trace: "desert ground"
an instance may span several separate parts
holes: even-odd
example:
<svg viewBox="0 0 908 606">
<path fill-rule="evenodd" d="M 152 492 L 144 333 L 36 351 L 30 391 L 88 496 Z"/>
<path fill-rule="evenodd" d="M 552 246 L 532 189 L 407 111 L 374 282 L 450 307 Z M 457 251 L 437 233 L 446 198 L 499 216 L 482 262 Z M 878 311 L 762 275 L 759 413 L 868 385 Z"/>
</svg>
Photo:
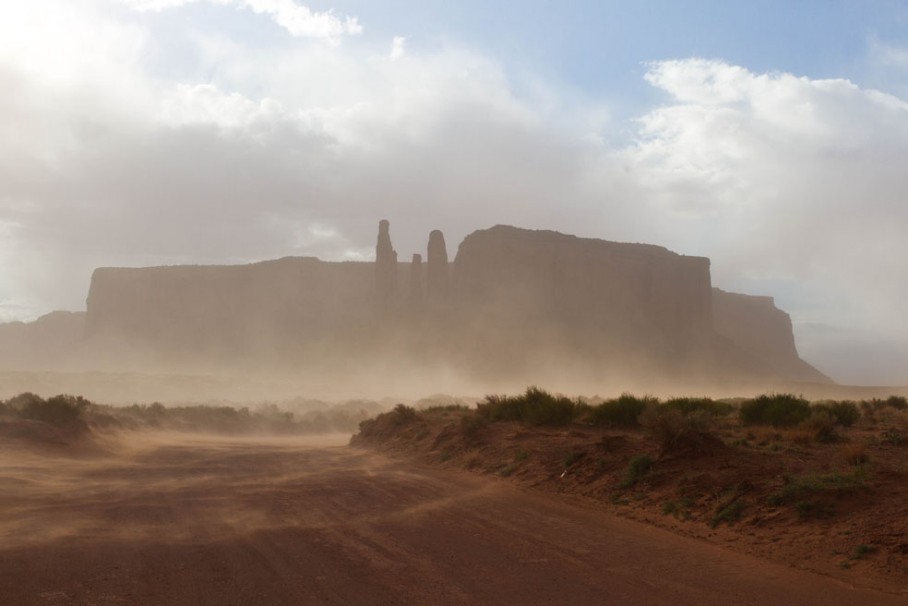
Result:
<svg viewBox="0 0 908 606">
<path fill-rule="evenodd" d="M 318 437 L 232 437 L 170 432 L 123 431 L 93 442 L 90 447 L 26 449 L 7 440 L 0 456 L 0 602 L 13 605 L 116 604 L 674 604 L 763 604 L 882 605 L 908 603 L 897 584 L 874 588 L 802 570 L 622 517 L 586 501 L 528 489 L 505 478 L 446 468 L 347 444 L 349 434 Z"/>
</svg>

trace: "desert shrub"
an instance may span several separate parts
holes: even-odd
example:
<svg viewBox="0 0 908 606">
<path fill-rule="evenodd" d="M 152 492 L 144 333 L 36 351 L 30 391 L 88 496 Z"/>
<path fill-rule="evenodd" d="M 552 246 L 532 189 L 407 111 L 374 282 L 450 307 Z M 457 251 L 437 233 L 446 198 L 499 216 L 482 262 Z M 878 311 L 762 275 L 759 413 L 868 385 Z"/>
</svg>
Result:
<svg viewBox="0 0 908 606">
<path fill-rule="evenodd" d="M 422 409 L 427 412 L 466 412 L 472 410 L 468 406 L 460 404 L 450 404 L 446 405 L 432 405 Z"/>
<path fill-rule="evenodd" d="M 391 423 L 398 426 L 406 424 L 417 419 L 418 415 L 417 411 L 413 408 L 400 403 L 395 406 L 392 411 L 386 413 Z"/>
<path fill-rule="evenodd" d="M 58 427 L 71 427 L 82 422 L 83 413 L 89 405 L 88 401 L 81 397 L 75 397 L 67 395 L 59 395 L 45 400 L 31 393 L 24 393 L 10 400 L 9 404 L 20 418 L 39 421 Z"/>
<path fill-rule="evenodd" d="M 488 419 L 472 411 L 470 411 L 461 418 L 461 431 L 465 441 L 473 443 L 477 441 L 480 435 L 482 428 L 488 424 Z"/>
<path fill-rule="evenodd" d="M 694 413 L 704 413 L 713 416 L 725 416 L 732 412 L 735 408 L 730 404 L 725 402 L 715 401 L 706 397 L 698 398 L 680 397 L 678 398 L 671 398 L 663 403 L 662 407 L 672 410 L 677 410 L 683 414 L 688 415 Z"/>
<path fill-rule="evenodd" d="M 895 428 L 885 428 L 881 435 L 881 443 L 894 446 L 903 446 L 908 445 L 908 433 Z"/>
<path fill-rule="evenodd" d="M 741 404 L 739 413 L 742 423 L 746 425 L 756 425 L 765 424 L 777 427 L 791 427 L 803 422 L 809 417 L 811 412 L 809 402 L 802 397 L 789 394 L 764 394 Z"/>
<path fill-rule="evenodd" d="M 676 518 L 686 522 L 690 517 L 690 508 L 694 505 L 694 501 L 689 497 L 682 497 L 677 500 L 668 500 L 663 503 L 662 508 L 662 513 L 665 515 L 671 515 Z"/>
<path fill-rule="evenodd" d="M 856 403 L 849 401 L 831 401 L 814 404 L 812 407 L 814 411 L 822 411 L 827 413 L 834 417 L 837 423 L 846 427 L 850 427 L 860 418 L 861 414 Z"/>
<path fill-rule="evenodd" d="M 874 417 L 874 413 L 887 408 L 901 411 L 908 410 L 908 398 L 903 396 L 891 395 L 887 399 L 873 398 L 869 400 L 861 400 L 860 407 L 865 416 L 871 419 Z"/>
<path fill-rule="evenodd" d="M 651 468 L 653 463 L 652 459 L 647 455 L 638 455 L 631 459 L 625 472 L 624 477 L 618 486 L 621 489 L 627 489 L 637 484 L 643 477 L 647 475 Z"/>
<path fill-rule="evenodd" d="M 658 399 L 646 396 L 641 398 L 626 393 L 615 399 L 608 400 L 592 408 L 590 412 L 590 420 L 595 425 L 631 427 L 638 424 L 638 419 L 648 405 L 658 405 Z"/>
<path fill-rule="evenodd" d="M 715 513 L 710 522 L 710 526 L 715 529 L 720 523 L 724 522 L 730 526 L 739 520 L 745 508 L 745 502 L 739 499 L 735 499 L 722 507 Z"/>
<path fill-rule="evenodd" d="M 414 408 L 402 404 L 398 404 L 390 411 L 383 413 L 372 419 L 366 419 L 361 421 L 358 426 L 358 434 L 353 438 L 358 438 L 380 437 L 394 434 L 400 428 L 418 419 L 418 414 Z"/>
<path fill-rule="evenodd" d="M 767 501 L 770 505 L 776 506 L 794 502 L 804 497 L 819 494 L 839 494 L 853 492 L 865 487 L 865 475 L 862 467 L 845 473 L 820 474 L 786 478 L 786 483 L 782 488 L 768 496 Z"/>
<path fill-rule="evenodd" d="M 835 515 L 835 507 L 833 504 L 819 500 L 803 500 L 795 503 L 794 507 L 799 519 L 803 521 L 814 519 L 828 518 Z"/>
<path fill-rule="evenodd" d="M 803 429 L 812 441 L 823 442 L 835 442 L 838 438 L 835 430 L 837 423 L 836 418 L 830 413 L 823 410 L 814 410 L 809 417 L 800 424 L 799 428 Z"/>
<path fill-rule="evenodd" d="M 846 463 L 853 466 L 857 466 L 865 464 L 869 462 L 869 456 L 866 451 L 866 444 L 859 442 L 853 442 L 844 446 L 841 451 L 841 456 Z"/>
<path fill-rule="evenodd" d="M 901 396 L 891 395 L 885 401 L 885 405 L 891 408 L 898 410 L 904 410 L 908 409 L 908 400 L 905 396 Z"/>
<path fill-rule="evenodd" d="M 658 442 L 662 451 L 668 450 L 671 446 L 687 429 L 684 415 L 677 409 L 667 409 L 661 406 L 651 405 L 645 408 L 638 418 L 638 423 L 643 426 L 647 434 Z"/>
<path fill-rule="evenodd" d="M 483 402 L 477 404 L 477 413 L 492 422 L 503 421 L 515 421 L 540 426 L 562 426 L 573 422 L 579 406 L 569 398 L 562 396 L 556 396 L 536 387 L 529 387 L 523 394 L 515 396 L 488 395 Z"/>
</svg>

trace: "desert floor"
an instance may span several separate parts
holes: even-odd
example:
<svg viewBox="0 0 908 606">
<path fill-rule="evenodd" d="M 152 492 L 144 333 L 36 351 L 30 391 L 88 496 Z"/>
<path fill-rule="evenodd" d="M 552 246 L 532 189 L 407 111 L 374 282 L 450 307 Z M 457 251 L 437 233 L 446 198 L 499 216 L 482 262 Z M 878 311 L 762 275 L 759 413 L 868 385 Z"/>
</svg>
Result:
<svg viewBox="0 0 908 606">
<path fill-rule="evenodd" d="M 776 604 L 869 605 L 908 604 L 908 597 L 853 586 L 615 516 L 591 506 L 524 489 L 499 479 L 421 465 L 345 445 L 347 436 L 312 439 L 233 439 L 188 435 L 127 433 L 106 450 L 73 455 L 0 451 L 0 603 L 21 606 L 33 604 L 257 604 L 623 604 Z"/>
</svg>

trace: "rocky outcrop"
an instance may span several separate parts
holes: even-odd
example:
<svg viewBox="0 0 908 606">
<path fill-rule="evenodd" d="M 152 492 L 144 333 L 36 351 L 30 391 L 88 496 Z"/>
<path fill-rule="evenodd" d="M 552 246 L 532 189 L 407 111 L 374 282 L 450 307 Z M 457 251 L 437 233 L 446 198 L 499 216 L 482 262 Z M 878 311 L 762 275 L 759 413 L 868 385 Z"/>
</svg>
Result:
<svg viewBox="0 0 908 606">
<path fill-rule="evenodd" d="M 397 278 L 397 254 L 392 245 L 389 232 L 390 222 L 382 219 L 379 223 L 379 232 L 377 237 L 375 267 L 376 277 L 376 303 L 381 308 L 386 308 L 391 305 L 395 297 Z"/>
<path fill-rule="evenodd" d="M 683 340 L 711 325 L 711 290 L 708 258 L 679 255 L 659 246 L 618 243 L 577 237 L 550 231 L 534 231 L 505 226 L 497 226 L 470 234 L 459 247 L 454 268 L 454 283 L 458 299 L 483 307 L 493 315 L 542 319 L 578 330 L 604 332 L 614 337 L 637 339 L 653 336 L 670 341 Z"/>
<path fill-rule="evenodd" d="M 0 324 L 0 365 L 6 369 L 16 369 L 33 368 L 37 366 L 46 368 L 57 367 L 73 355 L 84 335 L 86 316 L 84 312 L 56 311 L 45 315 L 32 322 L 16 322 Z"/>
<path fill-rule="evenodd" d="M 439 230 L 434 230 L 430 233 L 427 251 L 427 298 L 431 301 L 444 301 L 449 295 L 449 263 L 446 245 L 443 233 Z"/>
<path fill-rule="evenodd" d="M 830 379 L 800 358 L 796 348 L 790 316 L 775 306 L 774 299 L 768 296 L 756 296 L 727 292 L 715 287 L 712 291 L 713 309 L 713 326 L 718 333 L 727 338 L 738 348 L 755 359 L 761 365 L 767 368 L 771 374 L 794 381 L 811 382 L 829 382 Z"/>
<path fill-rule="evenodd" d="M 379 223 L 375 263 L 326 263 L 314 258 L 288 258 L 240 266 L 193 266 L 97 269 L 92 277 L 79 356 L 107 356 L 102 365 L 124 364 L 135 349 L 180 372 L 202 364 L 232 368 L 253 365 L 307 370 L 309 376 L 324 376 L 320 369 L 331 363 L 340 374 L 381 364 L 381 379 L 415 375 L 432 364 L 447 371 L 485 378 L 508 377 L 518 385 L 558 376 L 570 381 L 581 376 L 593 384 L 605 374 L 621 378 L 635 373 L 642 385 L 682 378 L 752 377 L 820 381 L 827 379 L 797 357 L 789 317 L 775 307 L 771 299 L 730 294 L 711 288 L 709 259 L 677 254 L 659 246 L 613 242 L 502 226 L 475 232 L 462 241 L 451 265 L 441 231 L 430 234 L 426 269 L 418 253 L 410 263 L 399 263 L 391 242 L 389 222 Z"/>
<path fill-rule="evenodd" d="M 327 263 L 314 258 L 287 258 L 240 266 L 189 266 L 134 268 L 98 268 L 93 274 L 87 302 L 86 335 L 90 340 L 107 345 L 112 339 L 164 354 L 190 354 L 215 360 L 291 358 L 318 346 L 330 351 L 334 343 L 342 343 L 352 333 L 361 334 L 374 320 L 373 312 L 375 268 L 371 263 Z"/>
<path fill-rule="evenodd" d="M 412 257 L 410 269 L 409 296 L 409 302 L 411 309 L 420 307 L 425 294 L 423 283 L 423 278 L 422 255 L 415 253 Z"/>
</svg>

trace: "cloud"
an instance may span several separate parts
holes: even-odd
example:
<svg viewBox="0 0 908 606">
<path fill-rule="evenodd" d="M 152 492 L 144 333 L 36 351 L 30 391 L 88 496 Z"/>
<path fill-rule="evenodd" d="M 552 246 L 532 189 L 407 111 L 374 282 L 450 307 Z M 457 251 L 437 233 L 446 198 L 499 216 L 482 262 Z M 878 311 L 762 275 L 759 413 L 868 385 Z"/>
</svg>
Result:
<svg viewBox="0 0 908 606">
<path fill-rule="evenodd" d="M 257 14 L 267 15 L 278 25 L 294 36 L 301 37 L 322 38 L 336 44 L 342 36 L 362 34 L 362 27 L 354 16 L 338 15 L 331 11 L 323 12 L 313 11 L 304 5 L 298 4 L 293 0 L 120 0 L 120 2 L 136 10 L 143 11 L 159 11 L 195 3 L 206 2 L 218 5 L 248 9 Z"/>
<path fill-rule="evenodd" d="M 404 49 L 404 39 L 361 40 L 341 47 L 298 40 L 275 46 L 226 35 L 214 20 L 203 24 L 148 19 L 147 12 L 110 11 L 102 0 L 71 2 L 36 0 L 34 13 L 13 5 L 0 8 L 0 82 L 8 93 L 0 98 L 0 315 L 34 316 L 54 308 L 82 309 L 91 270 L 96 266 L 244 262 L 293 254 L 357 260 L 370 256 L 378 219 L 390 218 L 392 237 L 402 259 L 424 250 L 430 229 L 444 229 L 452 257 L 460 239 L 472 230 L 503 222 L 623 241 L 645 241 L 712 258 L 714 285 L 774 297 L 794 318 L 800 346 L 825 370 L 855 379 L 870 373 L 848 373 L 849 347 L 879 341 L 908 343 L 908 327 L 900 303 L 908 298 L 908 262 L 908 245 L 900 232 L 908 222 L 903 171 L 908 155 L 908 110 L 903 100 L 841 80 L 817 80 L 784 73 L 758 73 L 720 61 L 689 59 L 652 63 L 643 75 L 664 97 L 630 125 L 631 144 L 608 145 L 626 125 L 609 123 L 603 104 L 570 96 L 537 80 L 531 88 L 516 86 L 501 63 L 471 49 L 450 45 L 431 51 Z M 347 23 L 333 13 L 313 13 L 294 3 L 224 1 L 220 3 L 277 17 L 323 15 Z M 149 62 L 165 43 L 183 50 L 172 59 L 179 77 Z M 131 2 L 147 11 L 179 6 L 179 0 Z M 355 28 L 311 30 L 323 39 L 351 34 Z M 896 360 L 886 376 L 908 383 Z M 839 327 L 831 334 L 809 328 L 821 324 Z"/>
<path fill-rule="evenodd" d="M 908 207 L 904 203 L 905 178 L 903 167 L 908 159 L 908 103 L 894 96 L 861 88 L 846 80 L 815 80 L 783 73 L 759 74 L 724 62 L 693 59 L 651 64 L 646 79 L 669 95 L 668 102 L 641 117 L 638 143 L 626 151 L 629 162 L 665 215 L 677 217 L 679 233 L 665 235 L 665 241 L 685 246 L 696 233 L 702 251 L 713 258 L 714 281 L 756 291 L 773 280 L 784 304 L 801 321 L 817 320 L 842 326 L 853 332 L 847 338 L 908 340 L 908 324 L 902 310 L 908 291 L 908 283 L 890 278 L 908 271 L 908 246 L 899 227 L 908 224 Z M 834 370 L 851 375 L 839 361 Z"/>
<path fill-rule="evenodd" d="M 401 58 L 405 53 L 405 48 L 406 38 L 399 36 L 395 36 L 392 41 L 392 45 L 391 50 L 389 55 L 390 59 L 395 60 Z"/>
</svg>

